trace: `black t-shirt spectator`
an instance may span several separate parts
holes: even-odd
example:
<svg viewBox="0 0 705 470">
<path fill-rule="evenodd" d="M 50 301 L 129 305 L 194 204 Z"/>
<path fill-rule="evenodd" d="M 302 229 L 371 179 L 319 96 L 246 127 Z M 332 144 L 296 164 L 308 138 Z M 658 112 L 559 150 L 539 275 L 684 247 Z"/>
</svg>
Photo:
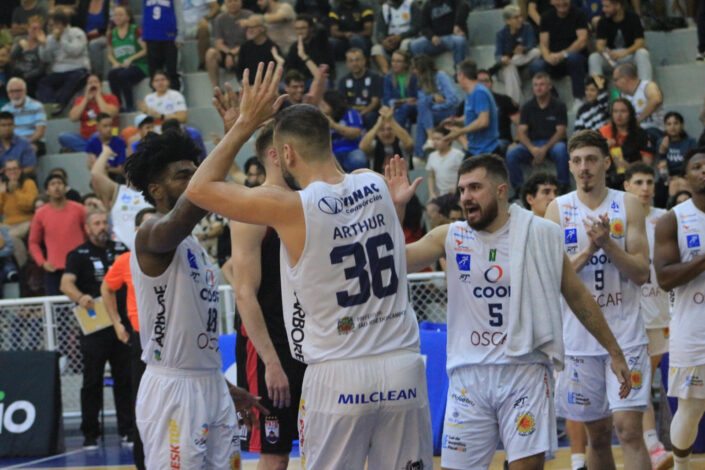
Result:
<svg viewBox="0 0 705 470">
<path fill-rule="evenodd" d="M 610 18 L 604 17 L 599 21 L 597 28 L 597 39 L 606 40 L 608 49 L 622 49 L 631 47 L 634 43 L 636 39 L 644 38 L 644 32 L 640 18 L 637 14 L 630 10 L 625 10 L 625 17 L 621 22 L 617 23 Z"/>
<path fill-rule="evenodd" d="M 528 125 L 528 136 L 531 141 L 546 140 L 550 139 L 556 132 L 556 126 L 560 125 L 567 126 L 567 112 L 565 104 L 552 96 L 549 103 L 543 110 L 539 105 L 535 97 L 522 106 L 520 114 L 520 125 Z"/>
<path fill-rule="evenodd" d="M 465 0 L 428 0 L 423 6 L 421 14 L 421 32 L 426 38 L 430 39 L 434 36 L 444 36 L 453 34 L 454 26 L 459 26 L 463 31 L 467 33 L 467 19 L 469 12 L 469 6 Z"/>
<path fill-rule="evenodd" d="M 511 116 L 519 112 L 519 107 L 509 96 L 492 92 L 498 111 L 498 122 L 499 138 L 503 140 L 507 140 L 511 142 L 513 139 L 511 131 Z"/>
<path fill-rule="evenodd" d="M 350 106 L 365 106 L 369 104 L 371 98 L 375 96 L 381 98 L 383 93 L 383 78 L 379 75 L 368 70 L 363 76 L 357 79 L 350 74 L 341 78 L 338 83 L 338 90 L 344 94 Z"/>
<path fill-rule="evenodd" d="M 83 293 L 91 296 L 97 298 L 101 296 L 100 287 L 104 277 L 108 269 L 113 263 L 116 257 L 127 250 L 125 246 L 120 243 L 116 243 L 112 241 L 108 241 L 105 248 L 98 247 L 89 241 L 76 248 L 68 254 L 65 269 L 65 273 L 72 274 L 76 276 L 75 286 Z"/>
<path fill-rule="evenodd" d="M 356 1 L 354 3 L 348 4 L 341 2 L 338 7 L 330 11 L 329 16 L 330 25 L 337 24 L 341 32 L 348 32 L 359 33 L 363 31 L 365 23 L 374 21 L 374 12 L 372 8 L 360 2 Z"/>
<path fill-rule="evenodd" d="M 537 12 L 541 16 L 547 12 L 553 9 L 553 7 L 550 0 L 531 0 L 527 3 L 531 4 L 532 3 L 536 5 Z"/>
<path fill-rule="evenodd" d="M 241 47 L 239 55 L 239 59 L 235 69 L 236 74 L 239 80 L 242 81 L 242 75 L 245 69 L 249 68 L 250 72 L 250 83 L 253 84 L 255 77 L 255 72 L 260 62 L 267 63 L 274 60 L 271 51 L 272 47 L 279 49 L 272 40 L 268 38 L 264 43 L 258 45 L 253 41 L 246 41 Z"/>
<path fill-rule="evenodd" d="M 559 17 L 555 9 L 551 9 L 541 16 L 540 33 L 549 32 L 549 48 L 550 52 L 559 52 L 568 48 L 577 38 L 577 30 L 589 28 L 586 16 L 584 12 L 573 5 L 572 4 L 569 11 L 565 18 Z"/>
<path fill-rule="evenodd" d="M 326 32 L 318 28 L 309 42 L 304 44 L 304 48 L 306 53 L 316 65 L 328 64 L 329 68 L 329 73 L 335 73 L 335 61 Z M 311 73 L 306 65 L 300 58 L 298 54 L 298 44 L 295 43 L 290 46 L 286 59 L 285 69 L 288 70 L 294 69 L 298 71 L 308 79 L 312 78 Z"/>
</svg>

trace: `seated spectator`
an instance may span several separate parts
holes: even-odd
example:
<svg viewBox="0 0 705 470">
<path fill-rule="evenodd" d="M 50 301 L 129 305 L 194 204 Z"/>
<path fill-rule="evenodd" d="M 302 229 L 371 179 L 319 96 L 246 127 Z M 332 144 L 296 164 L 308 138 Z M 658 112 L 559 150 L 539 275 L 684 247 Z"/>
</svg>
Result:
<svg viewBox="0 0 705 470">
<path fill-rule="evenodd" d="M 610 172 L 607 177 L 611 180 L 609 186 L 617 189 L 623 187 L 623 174 L 630 163 L 637 161 L 642 161 L 650 165 L 653 163 L 653 154 L 649 151 L 650 147 L 648 135 L 638 125 L 634 108 L 626 98 L 619 98 L 611 104 L 610 122 L 602 127 L 599 132 L 607 140 L 612 161 Z"/>
<path fill-rule="evenodd" d="M 86 218 L 86 209 L 82 204 L 66 199 L 66 181 L 57 174 L 50 174 L 43 184 L 49 200 L 37 210 L 31 224 L 29 238 L 29 251 L 37 265 L 44 269 L 44 285 L 45 295 L 60 295 L 59 285 L 65 267 L 68 253 L 85 241 L 84 225 Z"/>
<path fill-rule="evenodd" d="M 306 87 L 305 86 L 305 77 L 296 70 L 289 70 L 284 77 L 284 90 L 287 95 L 287 99 L 282 106 L 285 107 L 303 103 L 303 99 Z"/>
<path fill-rule="evenodd" d="M 50 170 L 48 176 L 57 176 L 66 182 L 65 189 L 66 199 L 70 200 L 75 202 L 82 203 L 82 197 L 80 193 L 76 190 L 70 187 L 68 181 L 68 176 L 65 168 L 57 167 Z M 37 208 L 35 204 L 35 214 Z M 48 198 L 47 198 L 45 202 L 48 202 Z"/>
<path fill-rule="evenodd" d="M 155 119 L 151 116 L 144 114 L 138 114 L 134 119 L 134 125 L 137 130 L 137 133 L 133 135 L 128 142 L 127 156 L 129 156 L 136 151 L 137 147 L 142 139 L 148 134 L 154 132 L 155 128 Z"/>
<path fill-rule="evenodd" d="M 346 53 L 350 49 L 359 49 L 363 51 L 363 56 L 370 52 L 371 44 L 371 39 L 373 31 L 374 15 L 373 9 L 358 0 L 341 0 L 336 8 L 333 8 L 329 13 L 330 35 L 330 43 L 333 49 L 334 55 L 337 60 L 341 60 L 347 57 Z"/>
<path fill-rule="evenodd" d="M 4 106 L 9 100 L 7 89 L 7 84 L 11 77 L 12 71 L 10 60 L 10 46 L 2 46 L 0 49 L 0 106 Z"/>
<path fill-rule="evenodd" d="M 349 72 L 346 76 L 340 78 L 338 82 L 338 90 L 345 96 L 349 106 L 359 112 L 362 117 L 366 129 L 371 128 L 376 122 L 383 92 L 383 78 L 376 73 L 369 70 L 367 66 L 367 60 L 362 49 L 354 48 L 347 51 L 345 55 L 346 59 L 346 66 Z"/>
<path fill-rule="evenodd" d="M 262 17 L 267 28 L 268 36 L 278 47 L 280 51 L 288 51 L 291 46 L 296 42 L 297 36 L 294 26 L 294 21 L 296 17 L 294 10 L 290 4 L 284 1 L 274 0 L 257 0 L 258 5 L 263 14 Z"/>
<path fill-rule="evenodd" d="M 312 16 L 304 14 L 299 14 L 295 20 L 294 25 L 297 36 L 302 42 L 302 52 L 300 49 L 298 41 L 290 46 L 285 62 L 285 71 L 296 70 L 308 80 L 313 78 L 309 62 L 311 62 L 316 65 L 328 64 L 330 72 L 335 70 L 335 61 L 331 47 L 326 32 L 316 25 Z"/>
<path fill-rule="evenodd" d="M 29 142 L 37 156 L 43 156 L 46 152 L 46 146 L 44 142 L 44 137 L 47 125 L 46 116 L 43 105 L 39 102 L 27 96 L 27 87 L 23 79 L 19 78 L 13 78 L 8 83 L 8 90 L 10 97 L 10 102 L 5 105 L 1 108 L 2 111 L 11 113 L 14 117 L 14 133 L 18 136 L 25 139 Z"/>
<path fill-rule="evenodd" d="M 360 142 L 359 147 L 369 157 L 372 162 L 372 169 L 377 172 L 383 174 L 385 166 L 393 156 L 399 155 L 407 160 L 410 164 L 410 168 L 413 168 L 413 160 L 411 159 L 414 143 L 411 136 L 394 118 L 392 109 L 388 107 L 382 107 L 376 124 L 368 131 Z"/>
<path fill-rule="evenodd" d="M 89 170 L 94 165 L 96 160 L 102 151 L 104 146 L 108 146 L 112 151 L 112 155 L 108 162 L 108 172 L 111 178 L 117 182 L 124 183 L 124 165 L 126 158 L 126 143 L 121 137 L 113 134 L 113 120 L 111 116 L 102 112 L 96 119 L 97 123 L 97 133 L 89 139 L 86 145 L 87 161 Z"/>
<path fill-rule="evenodd" d="M 121 111 L 134 113 L 135 107 L 133 92 L 133 87 L 147 77 L 148 71 L 146 56 L 146 45 L 141 38 L 141 30 L 133 23 L 128 9 L 122 5 L 114 8 L 113 17 L 114 26 L 111 31 L 108 46 L 107 56 L 112 68 L 107 74 L 111 92 L 121 100 L 122 106 Z"/>
<path fill-rule="evenodd" d="M 38 40 L 40 44 L 39 53 L 42 60 L 47 65 L 48 73 L 38 82 L 37 97 L 42 103 L 57 103 L 59 108 L 52 115 L 61 114 L 73 96 L 83 85 L 87 79 L 90 63 L 88 55 L 86 35 L 80 28 L 70 26 L 67 16 L 61 12 L 56 12 L 51 16 L 50 30 L 51 34 L 47 37 L 43 32 L 39 33 Z"/>
<path fill-rule="evenodd" d="M 28 258 L 27 254 L 26 241 L 34 211 L 34 202 L 38 196 L 38 190 L 34 180 L 23 174 L 18 161 L 10 160 L 5 163 L 4 176 L 0 185 L 0 214 L 3 218 L 3 225 L 8 228 L 13 241 L 15 259 L 20 268 L 26 264 Z"/>
<path fill-rule="evenodd" d="M 683 163 L 685 155 L 688 151 L 697 147 L 695 140 L 688 135 L 684 128 L 684 118 L 680 113 L 672 111 L 667 113 L 664 118 L 665 124 L 665 134 L 659 144 L 658 149 L 659 163 L 664 160 L 670 180 L 679 177 L 683 177 L 685 171 Z"/>
<path fill-rule="evenodd" d="M 205 66 L 205 56 L 210 46 L 211 28 L 211 24 L 220 13 L 220 2 L 215 0 L 177 0 L 177 11 L 180 11 L 183 19 L 183 33 L 181 36 L 183 40 L 191 40 L 196 39 L 197 47 L 199 70 L 203 70 Z"/>
<path fill-rule="evenodd" d="M 627 63 L 634 63 L 638 70 L 638 77 L 643 80 L 651 80 L 652 74 L 652 67 L 649 53 L 647 49 L 640 17 L 631 10 L 627 10 L 621 0 L 602 0 L 604 14 L 597 27 L 595 50 L 589 57 L 589 75 L 602 75 L 605 67 L 612 68 L 618 64 Z"/>
<path fill-rule="evenodd" d="M 616 67 L 613 73 L 614 84 L 621 93 L 623 97 L 629 100 L 635 111 L 637 122 L 649 135 L 653 142 L 658 142 L 663 135 L 664 125 L 663 95 L 657 83 L 649 80 L 639 80 L 636 66 L 630 62 Z"/>
<path fill-rule="evenodd" d="M 88 43 L 88 50 L 90 61 L 91 72 L 103 78 L 103 72 L 106 65 L 104 60 L 107 43 L 107 39 L 106 35 L 110 21 L 110 0 L 80 0 L 75 17 L 75 25 L 80 28 L 85 32 Z"/>
<path fill-rule="evenodd" d="M 178 53 L 177 42 L 183 42 L 183 31 L 178 31 L 177 22 L 182 19 L 183 15 L 176 16 L 174 0 L 162 0 L 158 2 L 144 2 L 142 14 L 143 21 L 142 28 L 142 37 L 147 47 L 147 58 L 150 78 L 158 71 L 163 71 L 169 79 L 170 86 L 175 90 L 179 90 L 181 84 L 178 69 Z"/>
<path fill-rule="evenodd" d="M 44 76 L 45 68 L 39 54 L 39 43 L 38 38 L 43 29 L 43 25 L 41 21 L 38 17 L 34 17 L 29 21 L 28 35 L 24 38 L 20 39 L 12 46 L 11 53 L 12 71 L 15 76 L 25 80 L 27 88 L 27 93 L 32 96 L 36 96 L 36 91 L 39 80 Z"/>
<path fill-rule="evenodd" d="M 582 106 L 578 109 L 574 126 L 575 131 L 587 129 L 594 130 L 599 130 L 603 125 L 609 121 L 609 94 L 605 87 L 605 79 L 601 76 L 593 76 L 585 78 L 585 101 Z"/>
<path fill-rule="evenodd" d="M 548 205 L 559 195 L 559 184 L 557 178 L 552 174 L 544 172 L 539 172 L 531 176 L 525 183 L 522 194 L 522 200 L 525 208 L 532 211 L 536 216 L 544 218 Z"/>
<path fill-rule="evenodd" d="M 198 157 L 199 162 L 206 158 L 207 154 L 204 142 L 201 133 L 196 128 L 182 124 L 177 119 L 167 119 L 162 125 L 162 134 L 170 129 L 172 129 L 184 133 L 192 140 L 200 150 Z"/>
<path fill-rule="evenodd" d="M 458 84 L 465 94 L 464 119 L 463 126 L 452 130 L 446 137 L 447 140 L 452 141 L 464 134 L 467 139 L 467 155 L 472 156 L 488 153 L 496 153 L 500 150 L 497 107 L 492 92 L 478 81 L 478 73 L 476 64 L 472 59 L 468 59 L 457 65 L 456 79 Z"/>
<path fill-rule="evenodd" d="M 19 5 L 15 7 L 12 13 L 12 25 L 10 31 L 13 37 L 22 37 L 28 34 L 30 19 L 35 18 L 39 18 L 43 24 L 46 22 L 48 15 L 47 9 L 45 4 L 38 0 L 21 0 Z"/>
<path fill-rule="evenodd" d="M 553 160 L 556 168 L 558 181 L 563 189 L 570 186 L 570 175 L 568 165 L 569 156 L 566 145 L 567 112 L 565 104 L 557 98 L 552 96 L 552 85 L 550 77 L 546 73 L 540 72 L 533 77 L 532 86 L 534 97 L 520 108 L 520 123 L 517 133 L 518 144 L 508 150 L 507 161 L 511 185 L 515 189 L 517 197 L 523 182 L 523 174 L 522 165 L 527 162 L 535 166 L 542 164 L 547 157 Z"/>
<path fill-rule="evenodd" d="M 411 0 L 386 0 L 378 11 L 376 19 L 376 44 L 372 47 L 371 54 L 378 68 L 382 74 L 387 74 L 389 70 L 389 59 L 396 50 L 407 51 L 411 40 L 419 34 L 421 14 L 418 4 Z"/>
<path fill-rule="evenodd" d="M 250 73 L 250 83 L 253 84 L 255 77 L 255 72 L 260 62 L 267 63 L 275 60 L 272 50 L 275 49 L 280 53 L 275 43 L 269 38 L 266 25 L 263 19 L 262 15 L 254 15 L 249 18 L 239 22 L 246 27 L 246 42 L 240 47 L 239 59 L 235 68 L 235 72 L 240 82 L 242 82 L 244 70 L 248 69 L 253 73 Z"/>
<path fill-rule="evenodd" d="M 451 146 L 451 142 L 447 137 L 450 131 L 446 128 L 442 126 L 438 126 L 431 131 L 431 138 L 435 150 L 430 153 L 426 165 L 429 199 L 434 199 L 441 195 L 455 193 L 457 186 L 458 174 L 457 176 L 458 169 L 465 157 L 464 152 Z"/>
<path fill-rule="evenodd" d="M 21 137 L 17 136 L 14 132 L 14 116 L 10 113 L 6 111 L 0 111 L 0 168 L 3 168 L 6 163 L 11 160 L 15 160 L 18 162 L 23 174 L 32 175 L 35 173 L 37 162 L 37 157 L 29 141 Z"/>
<path fill-rule="evenodd" d="M 219 70 L 221 66 L 230 71 L 234 70 L 237 64 L 241 45 L 246 41 L 245 27 L 241 25 L 240 20 L 247 19 L 253 14 L 250 10 L 242 9 L 242 0 L 225 0 L 225 11 L 219 14 L 215 20 L 213 26 L 215 42 L 213 47 L 207 50 L 205 61 L 206 67 L 212 86 L 215 87 L 219 85 Z"/>
<path fill-rule="evenodd" d="M 415 140 L 414 156 L 423 157 L 423 147 L 428 138 L 428 132 L 447 118 L 452 116 L 460 100 L 456 93 L 453 81 L 445 72 L 436 70 L 433 59 L 427 55 L 422 55 L 413 57 L 412 64 L 412 69 L 418 80 L 417 115 L 417 124 Z"/>
<path fill-rule="evenodd" d="M 323 94 L 323 99 L 319 105 L 320 109 L 328 118 L 331 129 L 332 150 L 336 158 L 345 172 L 351 172 L 357 169 L 369 167 L 365 153 L 359 149 L 360 140 L 364 126 L 359 112 L 349 108 L 344 96 L 339 91 L 329 90 Z"/>
<path fill-rule="evenodd" d="M 182 123 L 186 122 L 188 114 L 185 99 L 180 92 L 170 88 L 170 80 L 165 72 L 157 71 L 152 77 L 152 83 L 153 92 L 145 96 L 144 100 L 139 103 L 138 107 L 141 112 L 154 118 L 157 130 L 161 130 L 159 126 L 167 119 L 176 119 Z"/>
<path fill-rule="evenodd" d="M 410 57 L 408 52 L 398 50 L 392 53 L 391 64 L 391 71 L 384 77 L 383 88 L 383 105 L 394 109 L 394 119 L 406 129 L 410 129 L 412 122 L 416 117 L 416 103 L 418 92 L 418 83 L 416 75 L 410 73 Z"/>
<path fill-rule="evenodd" d="M 88 78 L 83 96 L 78 96 L 68 114 L 69 119 L 80 122 L 80 128 L 79 133 L 71 132 L 60 133 L 58 139 L 62 148 L 74 152 L 81 152 L 85 151 L 85 147 L 88 139 L 97 131 L 97 123 L 96 118 L 101 113 L 106 113 L 113 117 L 113 124 L 116 128 L 119 123 L 119 101 L 116 96 L 102 92 L 102 85 L 99 77 L 91 74 Z"/>
<path fill-rule="evenodd" d="M 421 37 L 412 40 L 409 47 L 413 57 L 423 54 L 431 56 L 436 56 L 446 51 L 452 52 L 455 66 L 463 61 L 467 54 L 467 19 L 469 12 L 469 7 L 465 1 L 449 0 L 429 0 L 422 6 L 420 27 Z"/>
<path fill-rule="evenodd" d="M 577 100 L 582 100 L 584 96 L 584 82 L 586 74 L 586 49 L 588 38 L 588 26 L 586 17 L 583 11 L 571 4 L 571 0 L 550 0 L 554 8 L 547 11 L 541 18 L 539 41 L 540 45 L 541 57 L 531 63 L 530 68 L 532 76 L 541 71 L 547 72 L 554 78 L 570 75 L 573 97 Z M 576 101 L 576 110 L 581 103 Z"/>
<path fill-rule="evenodd" d="M 529 64 L 535 59 L 540 57 L 541 53 L 537 46 L 535 32 L 529 23 L 525 22 L 518 7 L 514 5 L 508 5 L 503 10 L 503 16 L 506 26 L 496 33 L 495 57 L 497 61 L 496 69 L 498 69 L 507 94 L 516 102 L 522 102 L 522 97 L 520 69 Z"/>
<path fill-rule="evenodd" d="M 477 81 L 490 90 L 494 99 L 497 109 L 497 115 L 499 136 L 500 154 L 505 155 L 507 147 L 514 141 L 512 134 L 512 123 L 519 126 L 519 105 L 512 98 L 507 95 L 498 93 L 494 91 L 492 77 L 488 70 L 478 70 L 477 75 Z M 461 114 L 464 114 L 464 104 L 461 110 Z"/>
</svg>

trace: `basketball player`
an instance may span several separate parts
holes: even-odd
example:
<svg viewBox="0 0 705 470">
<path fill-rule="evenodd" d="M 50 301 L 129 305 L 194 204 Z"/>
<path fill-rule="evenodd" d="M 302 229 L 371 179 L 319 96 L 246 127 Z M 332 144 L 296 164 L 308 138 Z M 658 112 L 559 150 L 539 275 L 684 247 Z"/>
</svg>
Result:
<svg viewBox="0 0 705 470">
<path fill-rule="evenodd" d="M 624 189 L 638 198 L 641 203 L 646 214 L 646 231 L 649 248 L 650 271 L 649 280 L 641 286 L 640 306 L 646 329 L 648 340 L 648 352 L 650 359 L 652 377 L 663 356 L 668 350 L 668 326 L 670 319 L 668 304 L 668 294 L 658 287 L 652 260 L 654 251 L 654 235 L 656 223 L 666 210 L 652 207 L 655 190 L 655 171 L 651 166 L 641 162 L 636 162 L 629 165 L 624 175 Z M 644 414 L 643 426 L 644 430 L 644 439 L 654 470 L 665 470 L 673 467 L 673 457 L 671 453 L 666 451 L 657 434 L 655 417 L 651 398 Z"/>
<path fill-rule="evenodd" d="M 570 170 L 577 183 L 577 190 L 559 197 L 550 204 L 546 215 L 548 219 L 560 224 L 563 231 L 563 245 L 576 271 L 601 308 L 610 327 L 625 355 L 631 371 L 632 392 L 625 398 L 618 395 L 619 386 L 607 371 L 609 359 L 604 348 L 588 335 L 583 326 L 577 322 L 569 305 L 564 305 L 564 339 L 567 357 L 566 368 L 557 379 L 557 413 L 567 419 L 586 423 L 590 443 L 587 468 L 609 470 L 615 468 L 611 445 L 613 423 L 623 449 L 625 469 L 643 470 L 652 467 L 643 439 L 642 420 L 650 398 L 651 373 L 647 350 L 647 337 L 639 306 L 640 298 L 639 286 L 649 279 L 648 245 L 644 223 L 644 209 L 635 196 L 606 188 L 605 177 L 610 161 L 607 142 L 596 131 L 584 130 L 574 134 L 569 141 Z"/>
<path fill-rule="evenodd" d="M 240 365 L 238 369 L 238 385 L 247 388 L 254 396 L 262 396 L 262 405 L 271 411 L 268 416 L 257 413 L 255 419 L 260 425 L 254 427 L 241 444 L 242 450 L 260 453 L 258 470 L 287 470 L 293 440 L 298 440 L 297 413 L 305 367 L 303 363 L 292 358 L 285 329 L 282 305 L 279 262 L 280 254 L 280 241 L 275 230 L 269 227 L 238 222 L 231 222 L 232 256 L 227 270 L 234 290 L 238 313 L 241 319 L 236 346 L 236 363 Z M 288 189 L 282 175 L 273 141 L 273 123 L 267 125 L 260 130 L 255 143 L 257 157 L 264 167 L 266 174 L 264 185 Z"/>
<path fill-rule="evenodd" d="M 684 159 L 685 175 L 692 192 L 692 198 L 676 206 L 659 220 L 656 227 L 656 247 L 654 255 L 654 264 L 658 282 L 662 289 L 672 292 L 672 316 L 670 326 L 670 363 L 668 396 L 678 397 L 678 408 L 671 424 L 670 434 L 675 460 L 675 470 L 688 470 L 690 457 L 700 421 L 705 410 L 705 323 L 702 318 L 705 299 L 705 253 L 702 248 L 705 241 L 705 146 L 688 151 Z"/>
<path fill-rule="evenodd" d="M 127 179 L 157 210 L 158 215 L 144 222 L 137 233 L 130 263 L 135 289 L 143 352 L 142 359 L 147 365 L 139 387 L 136 408 L 137 425 L 143 442 L 146 468 L 204 468 L 209 469 L 240 468 L 239 430 L 234 406 L 221 370 L 221 359 L 218 348 L 218 309 L 217 270 L 191 233 L 194 227 L 206 213 L 182 196 L 195 170 L 199 150 L 187 136 L 177 132 L 166 132 L 144 140 L 126 164 Z M 257 403 L 250 394 L 240 390 L 238 396 L 244 397 L 243 408 Z"/>
<path fill-rule="evenodd" d="M 396 215 L 395 202 L 401 206 L 409 200 L 421 180 L 410 185 L 404 173 L 405 182 L 388 187 L 381 176 L 370 172 L 348 175 L 341 173 L 332 154 L 328 120 L 315 106 L 295 104 L 278 113 L 275 119 L 274 141 L 285 181 L 295 180 L 302 189 L 299 193 L 272 186 L 249 188 L 224 183 L 231 161 L 255 130 L 278 110 L 286 96 L 276 97 L 282 70 L 270 63 L 266 71 L 260 63 L 252 86 L 244 78 L 239 119 L 197 171 L 186 192 L 188 198 L 200 206 L 237 221 L 274 227 L 281 239 L 282 302 L 292 357 L 307 364 L 299 409 L 299 433 L 305 469 L 365 469 L 365 462 L 371 469 L 432 468 L 432 437 L 424 365 L 419 352 L 419 335 L 416 317 L 408 301 L 403 231 Z"/>
<path fill-rule="evenodd" d="M 555 225 L 508 203 L 509 182 L 506 167 L 501 159 L 492 155 L 480 155 L 464 161 L 459 170 L 458 189 L 466 220 L 437 227 L 423 238 L 407 247 L 408 270 L 420 270 L 444 256 L 448 259 L 448 371 L 450 379 L 443 437 L 442 466 L 448 469 L 488 469 L 499 439 L 503 442 L 511 469 L 543 469 L 544 455 L 555 439 L 555 424 L 551 364 L 551 359 L 538 346 L 517 357 L 507 353 L 506 345 L 509 322 L 517 321 L 517 312 L 510 310 L 510 298 L 520 286 L 512 284 L 513 263 L 519 258 L 517 251 L 510 246 L 511 219 L 530 218 L 528 243 L 541 259 L 554 260 L 557 266 L 555 279 L 542 279 L 544 289 L 533 293 L 537 305 L 553 306 L 558 321 L 557 334 L 561 336 L 559 295 L 563 294 L 589 332 L 609 350 L 613 368 L 625 395 L 628 391 L 629 373 L 625 360 L 598 307 L 576 275 L 560 246 L 560 231 Z"/>
<path fill-rule="evenodd" d="M 91 186 L 110 212 L 110 219 L 113 239 L 122 243 L 131 251 L 133 251 L 135 235 L 135 217 L 140 210 L 151 207 L 145 200 L 142 194 L 126 185 L 117 183 L 110 178 L 107 171 L 108 160 L 115 155 L 110 146 L 104 145 L 101 153 L 91 169 Z"/>
</svg>

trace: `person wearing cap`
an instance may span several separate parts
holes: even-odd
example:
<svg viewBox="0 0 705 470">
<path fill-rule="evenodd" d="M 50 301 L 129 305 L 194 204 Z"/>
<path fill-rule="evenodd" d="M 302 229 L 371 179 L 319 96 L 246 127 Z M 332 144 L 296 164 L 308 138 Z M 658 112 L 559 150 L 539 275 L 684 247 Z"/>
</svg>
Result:
<svg viewBox="0 0 705 470">
<path fill-rule="evenodd" d="M 44 188 L 48 198 L 48 202 L 38 209 L 31 223 L 29 237 L 29 251 L 36 264 L 44 269 L 44 285 L 45 295 L 61 295 L 59 288 L 68 253 L 85 241 L 85 234 L 84 227 L 86 216 L 86 209 L 82 204 L 66 199 L 67 182 L 60 174 L 54 173 L 48 176 L 44 183 Z"/>
<path fill-rule="evenodd" d="M 134 119 L 134 130 L 136 127 L 136 131 L 131 135 L 128 140 L 127 155 L 128 157 L 134 153 L 142 139 L 148 134 L 155 131 L 155 119 L 151 116 L 142 113 L 137 115 Z"/>
</svg>

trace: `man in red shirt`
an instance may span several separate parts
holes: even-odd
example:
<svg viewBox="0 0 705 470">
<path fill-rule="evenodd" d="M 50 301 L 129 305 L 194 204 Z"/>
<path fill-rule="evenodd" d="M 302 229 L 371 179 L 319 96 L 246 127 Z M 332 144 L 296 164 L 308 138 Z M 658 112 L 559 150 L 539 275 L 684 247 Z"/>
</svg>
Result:
<svg viewBox="0 0 705 470">
<path fill-rule="evenodd" d="M 80 121 L 80 129 L 79 133 L 73 132 L 66 132 L 59 135 L 59 142 L 62 148 L 75 152 L 81 152 L 85 151 L 87 141 L 97 130 L 97 116 L 101 113 L 105 113 L 113 117 L 113 123 L 116 128 L 119 124 L 118 118 L 120 105 L 119 100 L 116 96 L 111 94 L 102 92 L 102 84 L 98 75 L 90 75 L 87 81 L 86 87 L 84 95 L 77 97 L 68 115 L 72 121 Z"/>
<path fill-rule="evenodd" d="M 61 277 L 63 273 L 68 253 L 85 241 L 84 225 L 86 216 L 86 210 L 84 206 L 66 198 L 66 181 L 61 175 L 51 174 L 45 180 L 44 187 L 50 201 L 38 209 L 32 220 L 29 236 L 29 251 L 34 260 L 44 271 L 44 283 L 45 295 L 61 295 L 59 288 Z"/>
</svg>

